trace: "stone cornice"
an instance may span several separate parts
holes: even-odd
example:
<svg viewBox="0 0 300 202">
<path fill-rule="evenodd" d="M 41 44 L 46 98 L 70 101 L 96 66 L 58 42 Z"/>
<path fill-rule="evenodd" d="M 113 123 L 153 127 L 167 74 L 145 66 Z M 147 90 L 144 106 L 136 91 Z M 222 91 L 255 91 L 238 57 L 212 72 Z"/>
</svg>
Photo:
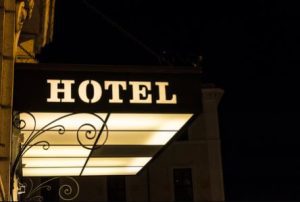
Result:
<svg viewBox="0 0 300 202">
<path fill-rule="evenodd" d="M 25 0 L 23 1 L 17 1 L 16 6 L 16 33 L 21 31 L 22 28 L 25 21 L 25 20 L 29 20 L 32 16 L 32 14 L 34 6 L 34 0 Z"/>
<path fill-rule="evenodd" d="M 212 100 L 217 102 L 218 105 L 224 93 L 224 90 L 220 88 L 216 88 L 214 87 L 212 88 L 203 88 L 202 91 L 203 100 L 205 101 L 208 100 Z"/>
<path fill-rule="evenodd" d="M 42 48 L 50 42 L 52 41 L 53 30 L 54 18 L 55 0 L 17 0 L 16 19 L 16 40 L 18 44 L 17 48 L 16 59 L 16 63 L 23 62 L 36 62 L 35 55 L 40 52 L 41 48 Z"/>
</svg>

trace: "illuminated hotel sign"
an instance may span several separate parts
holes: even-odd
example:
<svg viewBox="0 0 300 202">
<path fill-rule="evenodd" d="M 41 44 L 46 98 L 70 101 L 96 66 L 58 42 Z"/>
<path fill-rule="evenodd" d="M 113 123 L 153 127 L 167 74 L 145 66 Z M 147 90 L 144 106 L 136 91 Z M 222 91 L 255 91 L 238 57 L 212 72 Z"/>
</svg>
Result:
<svg viewBox="0 0 300 202">
<path fill-rule="evenodd" d="M 101 175 L 135 175 L 182 129 L 193 117 L 201 112 L 201 88 L 200 75 L 197 70 L 184 68 L 97 66 L 74 65 L 17 64 L 15 73 L 14 108 L 17 115 L 20 131 L 24 136 L 24 140 L 21 145 L 25 152 L 22 157 L 22 170 L 23 176 L 78 176 Z"/>
<path fill-rule="evenodd" d="M 60 102 L 73 103 L 76 101 L 72 96 L 72 85 L 75 84 L 75 80 L 62 80 L 48 79 L 47 81 L 50 85 L 50 96 L 47 100 L 47 102 Z M 102 90 L 101 84 L 94 80 L 84 80 L 79 84 L 78 89 L 78 93 L 80 100 L 84 102 L 93 104 L 101 101 L 103 88 Z M 128 82 L 132 89 L 132 97 L 129 101 L 129 103 L 134 104 L 149 104 L 153 103 L 152 96 L 150 92 L 152 88 L 152 83 L 149 81 L 130 81 Z M 111 90 L 111 99 L 109 99 L 109 103 L 124 103 L 124 100 L 120 96 L 120 91 L 127 89 L 127 81 L 104 81 L 105 90 Z M 167 93 L 166 88 L 169 84 L 169 82 L 155 82 L 155 85 L 158 89 L 158 98 L 155 103 L 158 104 L 177 104 L 177 96 L 173 94 L 171 99 L 167 99 Z M 91 89 L 92 87 L 93 96 L 89 98 L 87 91 L 89 85 Z M 59 84 L 63 84 L 63 88 L 58 88 Z M 59 98 L 59 93 L 62 93 L 62 98 Z"/>
</svg>

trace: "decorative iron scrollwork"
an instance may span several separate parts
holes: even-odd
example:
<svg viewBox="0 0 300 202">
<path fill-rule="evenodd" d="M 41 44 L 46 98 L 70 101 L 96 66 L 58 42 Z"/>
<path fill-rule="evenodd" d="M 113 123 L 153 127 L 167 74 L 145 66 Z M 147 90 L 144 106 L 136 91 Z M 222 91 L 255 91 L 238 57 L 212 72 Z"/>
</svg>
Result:
<svg viewBox="0 0 300 202">
<path fill-rule="evenodd" d="M 90 123 L 84 123 L 79 126 L 76 132 L 76 137 L 78 144 L 84 148 L 89 150 L 93 150 L 98 149 L 106 143 L 108 138 L 109 132 L 106 122 L 108 118 L 109 114 L 107 116 L 105 120 L 97 114 L 93 113 L 69 113 L 62 116 L 53 120 L 45 125 L 37 129 L 37 122 L 36 118 L 32 113 L 28 112 L 16 112 L 13 117 L 13 124 L 14 128 L 21 131 L 26 128 L 28 124 L 25 120 L 20 118 L 20 114 L 25 115 L 32 121 L 31 126 L 30 133 L 26 139 L 22 144 L 18 153 L 12 166 L 11 179 L 12 186 L 14 182 L 14 176 L 20 161 L 24 154 L 34 146 L 42 146 L 43 150 L 48 150 L 52 145 L 46 140 L 41 140 L 37 141 L 37 138 L 43 134 L 48 131 L 56 131 L 60 135 L 64 135 L 68 128 L 58 122 L 66 118 L 80 114 L 87 114 L 99 120 L 99 125 L 96 126 Z M 60 190 L 60 195 L 61 199 L 66 200 L 70 200 L 66 196 L 72 193 L 72 188 L 68 185 L 63 185 Z M 33 190 L 44 188 L 50 188 L 44 183 Z M 105 135 L 101 144 L 99 144 L 99 140 L 102 135 Z M 76 182 L 79 191 L 79 186 L 77 182 L 71 177 L 66 177 Z M 40 196 L 34 196 L 35 200 L 40 199 Z M 11 197 L 13 195 L 11 189 Z M 75 198 L 72 196 L 71 200 Z M 74 196 L 76 198 L 78 194 Z M 31 189 L 30 193 L 33 191 Z M 57 178 L 53 178 L 52 180 Z M 36 140 L 36 142 L 33 141 Z"/>
<path fill-rule="evenodd" d="M 25 180 L 23 183 L 28 190 L 28 192 L 26 189 L 26 193 L 23 197 L 23 201 L 26 202 L 30 202 L 43 201 L 43 198 L 44 199 L 42 195 L 40 195 L 40 191 L 44 190 L 48 191 L 52 191 L 52 186 L 47 183 L 49 183 L 57 179 L 67 179 L 60 185 L 59 186 L 58 191 L 58 195 L 61 200 L 67 201 L 71 201 L 78 197 L 80 190 L 80 188 L 78 182 L 72 177 L 54 177 L 48 180 L 47 180 L 36 186 L 34 186 L 34 181 L 30 178 L 25 178 Z M 67 182 L 65 181 L 68 180 Z"/>
</svg>

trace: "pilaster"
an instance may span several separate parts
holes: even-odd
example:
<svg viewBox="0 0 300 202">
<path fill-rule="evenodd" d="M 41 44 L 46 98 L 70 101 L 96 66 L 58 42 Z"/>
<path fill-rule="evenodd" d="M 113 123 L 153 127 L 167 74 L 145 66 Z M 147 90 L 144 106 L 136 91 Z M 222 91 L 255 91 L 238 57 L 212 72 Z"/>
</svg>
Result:
<svg viewBox="0 0 300 202">
<path fill-rule="evenodd" d="M 15 31 L 15 24 L 16 20 L 15 16 L 16 10 L 16 5 L 15 1 L 9 0 L 2 0 L 0 4 L 0 175 L 3 186 L 2 187 L 2 192 L 5 196 L 4 200 L 8 199 L 10 187 L 10 164 L 11 142 L 11 128 L 12 110 L 13 88 L 14 57 Z"/>
<path fill-rule="evenodd" d="M 18 41 L 24 21 L 29 18 L 30 18 L 34 3 L 33 0 L 18 1 L 10 0 L 1 0 L 0 3 L 0 176 L 2 184 L 1 189 L 1 200 L 9 200 L 11 186 L 10 181 L 11 176 L 10 169 L 11 171 L 12 153 L 12 114 L 13 94 L 14 72 L 14 66 Z"/>
<path fill-rule="evenodd" d="M 224 92 L 222 89 L 216 88 L 202 88 L 203 102 L 203 112 L 205 132 L 206 137 L 205 137 L 207 144 L 207 166 L 209 178 L 208 184 L 209 188 L 210 201 L 225 201 L 224 191 L 223 174 L 222 169 L 221 146 L 219 131 L 218 108 L 218 106 Z"/>
</svg>

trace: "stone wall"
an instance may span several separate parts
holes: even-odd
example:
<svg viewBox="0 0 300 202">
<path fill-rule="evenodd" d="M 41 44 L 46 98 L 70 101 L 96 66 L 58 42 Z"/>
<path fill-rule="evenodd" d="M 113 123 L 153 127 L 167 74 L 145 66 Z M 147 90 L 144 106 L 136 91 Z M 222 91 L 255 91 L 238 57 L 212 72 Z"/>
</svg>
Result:
<svg viewBox="0 0 300 202">
<path fill-rule="evenodd" d="M 11 142 L 11 129 L 13 89 L 14 56 L 15 35 L 16 9 L 16 5 L 15 1 L 9 0 L 1 0 L 0 3 L 0 176 L 3 184 L 2 191 L 5 195 L 6 199 L 8 198 L 10 183 L 9 185 L 10 164 Z"/>
<path fill-rule="evenodd" d="M 18 144 L 13 144 L 12 137 L 13 88 L 14 74 L 14 66 L 15 62 L 37 62 L 35 59 L 35 54 L 40 51 L 41 48 L 51 41 L 53 31 L 54 9 L 55 0 L 25 0 L 21 1 L 17 0 L 0 0 L 0 201 L 9 200 L 10 180 L 10 167 L 13 160 L 12 153 L 16 153 Z M 16 194 L 16 187 L 14 191 Z"/>
</svg>

